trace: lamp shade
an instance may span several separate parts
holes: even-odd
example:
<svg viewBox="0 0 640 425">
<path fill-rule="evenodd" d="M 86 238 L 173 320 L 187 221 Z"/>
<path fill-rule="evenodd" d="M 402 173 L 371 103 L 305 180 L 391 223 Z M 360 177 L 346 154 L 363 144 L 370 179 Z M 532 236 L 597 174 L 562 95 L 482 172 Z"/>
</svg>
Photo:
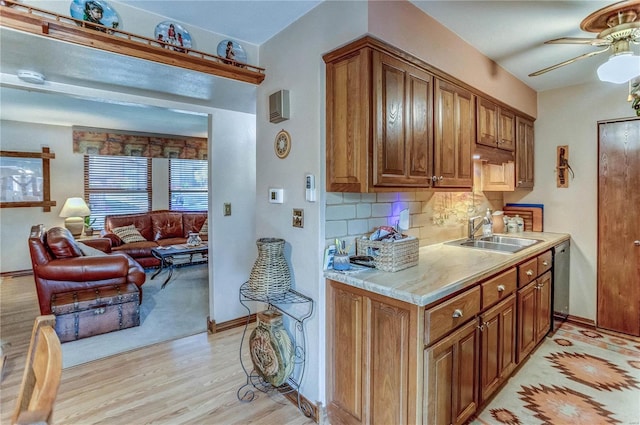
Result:
<svg viewBox="0 0 640 425">
<path fill-rule="evenodd" d="M 67 199 L 60 213 L 60 217 L 66 217 L 65 222 L 65 226 L 75 238 L 81 235 L 84 225 L 84 217 L 91 214 L 90 210 L 84 200 L 84 199 L 77 197 Z"/>
<path fill-rule="evenodd" d="M 631 52 L 624 52 L 610 56 L 609 60 L 600 66 L 597 71 L 598 76 L 601 81 L 610 82 L 617 84 L 625 83 L 634 77 L 640 75 L 640 56 L 635 55 Z"/>
<path fill-rule="evenodd" d="M 90 215 L 91 213 L 89 208 L 83 198 L 76 197 L 72 197 L 67 199 L 60 213 L 60 217 L 84 217 Z"/>
</svg>

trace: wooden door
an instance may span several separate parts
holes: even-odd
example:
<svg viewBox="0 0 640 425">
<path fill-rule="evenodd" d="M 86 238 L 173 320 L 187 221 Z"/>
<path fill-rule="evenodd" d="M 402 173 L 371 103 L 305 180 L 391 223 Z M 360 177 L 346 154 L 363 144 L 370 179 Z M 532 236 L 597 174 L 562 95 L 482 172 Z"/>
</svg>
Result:
<svg viewBox="0 0 640 425">
<path fill-rule="evenodd" d="M 433 77 L 419 68 L 380 52 L 373 52 L 373 74 L 374 84 L 373 103 L 375 111 L 374 120 L 374 141 L 373 170 L 374 186 L 417 187 L 429 187 L 431 183 L 432 169 L 432 84 Z"/>
<path fill-rule="evenodd" d="M 537 313 L 536 318 L 536 343 L 542 340 L 548 333 L 551 327 L 551 305 L 552 283 L 551 272 L 546 272 L 537 279 L 536 292 L 537 302 L 536 309 Z"/>
<path fill-rule="evenodd" d="M 442 80 L 435 80 L 435 112 L 434 167 L 434 187 L 451 188 L 471 188 L 473 183 L 473 168 L 472 151 L 475 134 L 475 95 L 467 90 Z"/>
<path fill-rule="evenodd" d="M 516 180 L 515 184 L 517 188 L 534 188 L 534 125 L 532 121 L 521 117 L 516 117 Z"/>
<path fill-rule="evenodd" d="M 640 336 L 640 219 L 638 213 L 640 205 L 640 118 L 613 122 L 602 122 L 598 124 L 599 138 L 598 216 L 598 262 L 597 295 L 597 327 L 636 336 Z"/>
<path fill-rule="evenodd" d="M 517 296 L 517 313 L 518 317 L 517 332 L 517 342 L 518 352 L 517 360 L 519 364 L 533 349 L 537 343 L 536 322 L 537 318 L 536 303 L 536 289 L 537 281 L 534 280 L 526 286 L 518 291 Z"/>
<path fill-rule="evenodd" d="M 498 139 L 498 106 L 494 103 L 482 98 L 478 98 L 477 103 L 477 132 L 476 143 L 491 147 L 496 147 Z"/>
<path fill-rule="evenodd" d="M 484 313 L 480 317 L 481 328 L 480 337 L 480 402 L 487 400 L 500 386 L 505 379 L 509 376 L 515 367 L 516 363 L 516 314 L 515 310 L 516 302 L 515 294 L 513 294 L 500 303 Z"/>
<path fill-rule="evenodd" d="M 515 150 L 516 143 L 515 138 L 515 113 L 508 109 L 500 108 L 497 147 L 504 150 L 513 151 Z"/>
<path fill-rule="evenodd" d="M 367 192 L 369 183 L 368 174 L 371 129 L 370 121 L 371 105 L 370 99 L 371 69 L 371 49 L 364 48 L 338 60 L 326 64 L 326 145 L 326 180 L 328 192 Z"/>
<path fill-rule="evenodd" d="M 478 338 L 477 321 L 473 320 L 464 326 L 425 351 L 425 387 L 423 397 L 423 424 L 462 424 L 474 413 L 477 407 L 477 366 Z"/>
</svg>

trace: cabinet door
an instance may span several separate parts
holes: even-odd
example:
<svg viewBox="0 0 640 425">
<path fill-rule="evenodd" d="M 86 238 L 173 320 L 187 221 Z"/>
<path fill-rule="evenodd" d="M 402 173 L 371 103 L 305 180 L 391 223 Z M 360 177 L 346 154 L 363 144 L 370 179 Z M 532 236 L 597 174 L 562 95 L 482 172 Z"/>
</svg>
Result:
<svg viewBox="0 0 640 425">
<path fill-rule="evenodd" d="M 374 120 L 374 141 L 373 170 L 374 186 L 392 186 L 429 187 L 431 183 L 432 169 L 432 76 L 423 70 L 380 52 L 373 52 L 373 72 L 374 84 L 373 103 L 375 111 Z"/>
<path fill-rule="evenodd" d="M 537 323 L 537 281 L 534 280 L 526 286 L 518 291 L 517 296 L 518 331 L 517 335 L 518 345 L 518 356 L 517 361 L 520 362 L 533 350 L 537 342 L 536 321 Z"/>
<path fill-rule="evenodd" d="M 326 107 L 327 133 L 326 138 L 327 192 L 368 192 L 368 160 L 371 132 L 370 117 L 371 49 L 363 48 L 346 57 L 326 64 Z"/>
<path fill-rule="evenodd" d="M 327 315 L 328 327 L 328 333 L 327 337 L 328 349 L 327 353 L 330 366 L 327 371 L 328 398 L 328 412 L 333 421 L 340 423 L 357 424 L 366 423 L 365 402 L 364 390 L 367 383 L 366 378 L 362 375 L 365 368 L 363 362 L 365 351 L 365 341 L 363 337 L 365 329 L 364 321 L 365 297 L 341 289 L 331 281 L 328 286 L 328 301 L 329 311 Z"/>
<path fill-rule="evenodd" d="M 515 114 L 510 110 L 500 107 L 497 146 L 498 148 L 510 151 L 514 151 L 516 146 L 515 131 L 516 127 L 515 118 Z"/>
<path fill-rule="evenodd" d="M 552 283 L 551 272 L 547 272 L 539 277 L 537 281 L 537 295 L 536 338 L 537 342 L 541 341 L 546 336 L 550 329 L 551 325 L 551 305 Z"/>
<path fill-rule="evenodd" d="M 516 117 L 516 188 L 534 188 L 534 125 L 532 121 L 520 117 Z"/>
<path fill-rule="evenodd" d="M 482 98 L 478 98 L 477 105 L 477 130 L 476 143 L 487 146 L 494 147 L 498 146 L 498 118 L 499 110 L 498 106 L 494 103 Z"/>
<path fill-rule="evenodd" d="M 480 336 L 480 402 L 487 400 L 509 376 L 515 367 L 516 363 L 516 316 L 515 312 L 516 296 L 513 294 L 480 316 L 481 329 Z"/>
<path fill-rule="evenodd" d="M 474 413 L 477 407 L 477 367 L 478 337 L 477 322 L 473 320 L 464 326 L 425 351 L 425 384 L 423 400 L 423 424 L 462 424 Z"/>
<path fill-rule="evenodd" d="M 473 170 L 472 149 L 475 132 L 475 96 L 469 91 L 457 86 L 441 80 L 436 80 L 435 99 L 435 124 L 434 159 L 435 187 L 451 188 L 455 187 L 470 188 L 473 184 Z"/>
</svg>

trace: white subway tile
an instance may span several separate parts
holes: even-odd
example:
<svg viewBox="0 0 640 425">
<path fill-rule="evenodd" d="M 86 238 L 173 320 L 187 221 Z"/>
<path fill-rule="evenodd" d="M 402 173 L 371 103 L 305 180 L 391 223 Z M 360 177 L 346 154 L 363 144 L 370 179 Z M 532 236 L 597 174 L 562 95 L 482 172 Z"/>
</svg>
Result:
<svg viewBox="0 0 640 425">
<path fill-rule="evenodd" d="M 391 216 L 392 212 L 392 204 L 388 203 L 375 203 L 377 204 L 372 204 L 372 217 L 387 217 Z"/>
<path fill-rule="evenodd" d="M 369 228 L 369 220 L 365 219 L 358 220 L 348 220 L 348 235 L 361 235 L 369 233 L 374 230 Z"/>
<path fill-rule="evenodd" d="M 326 209 L 326 220 L 341 220 L 356 219 L 356 208 L 354 204 L 341 204 L 343 205 L 329 206 Z"/>
<path fill-rule="evenodd" d="M 361 202 L 361 194 L 357 193 L 343 193 L 343 202 L 346 203 L 357 203 Z"/>
<path fill-rule="evenodd" d="M 392 192 L 386 192 L 382 193 L 378 193 L 377 196 L 377 202 L 394 202 L 398 200 L 398 193 Z"/>
<path fill-rule="evenodd" d="M 375 193 L 365 193 L 361 194 L 361 201 L 364 202 L 375 203 L 377 198 L 377 197 Z"/>
<path fill-rule="evenodd" d="M 326 204 L 329 205 L 341 204 L 343 201 L 343 194 L 338 192 L 327 192 L 326 197 Z"/>
<path fill-rule="evenodd" d="M 361 203 L 356 205 L 356 214 L 357 218 L 370 218 L 372 213 L 372 207 L 370 203 Z"/>
<path fill-rule="evenodd" d="M 342 220 L 340 221 L 327 221 L 325 227 L 325 238 L 329 239 L 332 238 L 339 238 L 347 236 L 347 221 Z"/>
</svg>

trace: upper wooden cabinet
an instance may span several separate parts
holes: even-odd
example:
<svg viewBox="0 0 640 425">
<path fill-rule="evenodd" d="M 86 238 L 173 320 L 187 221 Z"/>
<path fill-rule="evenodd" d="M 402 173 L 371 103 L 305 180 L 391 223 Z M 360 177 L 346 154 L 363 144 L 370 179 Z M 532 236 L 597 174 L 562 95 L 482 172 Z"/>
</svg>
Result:
<svg viewBox="0 0 640 425">
<path fill-rule="evenodd" d="M 417 67 L 382 52 L 373 51 L 373 115 L 374 119 L 373 158 L 373 185 L 377 187 L 382 186 L 403 186 L 430 187 L 432 174 L 432 127 L 433 117 L 432 108 L 433 76 Z"/>
<path fill-rule="evenodd" d="M 516 147 L 515 138 L 515 113 L 508 109 L 500 106 L 479 96 L 477 104 L 477 115 L 478 119 L 477 126 L 477 134 L 476 143 L 509 151 L 514 151 Z"/>
<path fill-rule="evenodd" d="M 515 167 L 516 179 L 516 188 L 525 188 L 529 189 L 534 187 L 534 124 L 531 120 L 518 116 L 516 119 L 516 163 Z"/>
<path fill-rule="evenodd" d="M 435 144 L 434 167 L 436 179 L 433 183 L 435 187 L 452 188 L 469 187 L 473 186 L 473 167 L 472 150 L 475 127 L 475 96 L 470 91 L 437 78 L 435 94 Z"/>
</svg>

